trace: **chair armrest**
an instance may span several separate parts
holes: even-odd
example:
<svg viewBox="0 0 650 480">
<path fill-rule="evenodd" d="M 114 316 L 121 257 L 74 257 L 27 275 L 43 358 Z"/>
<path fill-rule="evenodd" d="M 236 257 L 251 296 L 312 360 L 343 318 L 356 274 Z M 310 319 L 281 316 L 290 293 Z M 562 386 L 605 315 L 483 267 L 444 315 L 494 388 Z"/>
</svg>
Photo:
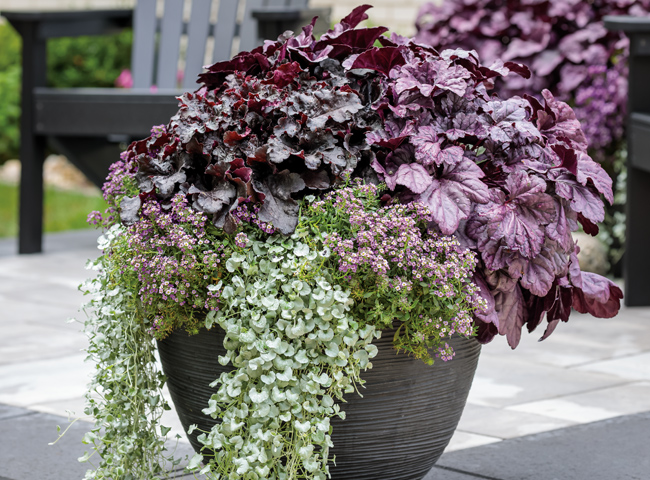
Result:
<svg viewBox="0 0 650 480">
<path fill-rule="evenodd" d="M 615 31 L 623 31 L 629 33 L 650 33 L 650 18 L 644 17 L 622 16 L 604 16 L 604 22 L 605 26 L 608 30 Z"/>
<path fill-rule="evenodd" d="M 111 33 L 132 25 L 133 10 L 116 9 L 112 10 L 55 11 L 4 11 L 0 12 L 23 37 L 26 31 L 39 40 L 44 40 L 49 38 L 88 35 L 99 35 Z"/>
<path fill-rule="evenodd" d="M 293 7 L 260 7 L 251 11 L 251 15 L 260 22 L 287 21 L 309 21 L 315 16 L 328 20 L 332 8 L 318 8 L 304 9 Z"/>
</svg>

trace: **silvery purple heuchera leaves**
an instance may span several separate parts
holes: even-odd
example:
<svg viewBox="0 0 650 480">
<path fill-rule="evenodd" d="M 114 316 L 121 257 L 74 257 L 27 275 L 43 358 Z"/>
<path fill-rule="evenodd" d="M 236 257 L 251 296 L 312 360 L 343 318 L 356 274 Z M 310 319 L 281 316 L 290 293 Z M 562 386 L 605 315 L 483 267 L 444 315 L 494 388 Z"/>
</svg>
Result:
<svg viewBox="0 0 650 480">
<path fill-rule="evenodd" d="M 498 79 L 495 89 L 503 98 L 527 94 L 538 96 L 542 90 L 548 89 L 558 98 L 572 105 L 588 141 L 590 155 L 601 164 L 613 179 L 617 194 L 617 203 L 606 208 L 606 215 L 599 238 L 607 245 L 610 264 L 613 271 L 619 271 L 625 233 L 619 228 L 624 222 L 624 176 L 619 175 L 624 171 L 625 157 L 625 130 L 629 44 L 628 38 L 621 32 L 608 32 L 604 26 L 603 17 L 607 15 L 646 16 L 650 14 L 650 0 L 525 0 L 519 1 L 497 0 L 445 0 L 424 4 L 418 14 L 416 41 L 439 49 L 454 48 L 475 49 L 484 63 L 490 63 L 498 59 L 526 64 L 531 68 L 532 74 L 530 80 L 512 75 Z"/>
<path fill-rule="evenodd" d="M 495 81 L 508 75 L 530 75 L 526 67 L 499 59 L 488 66 L 481 64 L 476 51 L 448 50 L 440 52 L 397 35 L 385 37 L 385 27 L 355 28 L 366 17 L 367 6 L 359 7 L 317 41 L 312 35 L 313 22 L 295 36 L 287 34 L 256 49 L 212 66 L 199 77 L 204 87 L 180 97 L 180 110 L 165 128 L 159 129 L 149 138 L 132 144 L 113 170 L 106 188 L 113 197 L 125 192 L 123 178 L 133 178 L 140 193 L 121 200 L 121 221 L 127 224 L 137 221 L 139 203 L 154 196 L 164 209 L 171 209 L 171 200 L 178 192 L 185 194 L 193 208 L 207 214 L 216 226 L 233 233 L 237 225 L 237 207 L 246 204 L 256 205 L 257 218 L 265 230 L 291 234 L 298 220 L 298 202 L 304 195 L 319 195 L 341 185 L 348 176 L 388 185 L 383 202 L 421 202 L 432 210 L 431 230 L 458 238 L 464 246 L 476 251 L 480 260 L 474 278 L 490 308 L 476 314 L 480 341 L 487 342 L 498 333 L 506 335 L 512 348 L 517 345 L 523 325 L 533 331 L 547 314 L 546 338 L 560 321 L 567 321 L 572 308 L 602 317 L 613 317 L 620 307 L 621 290 L 606 278 L 580 272 L 572 233 L 580 224 L 591 230 L 604 217 L 602 196 L 612 202 L 611 179 L 586 153 L 586 140 L 572 109 L 545 90 L 541 102 L 531 97 L 501 99 L 489 93 Z"/>
<path fill-rule="evenodd" d="M 458 47 L 476 50 L 483 61 L 490 62 L 497 60 L 522 62 L 531 68 L 533 77 L 529 80 L 512 76 L 503 79 L 498 91 L 506 96 L 538 93 L 547 88 L 561 99 L 572 103 L 590 144 L 595 149 L 603 149 L 623 138 L 627 95 L 627 60 L 629 53 L 629 41 L 622 32 L 609 32 L 604 28 L 603 17 L 607 15 L 647 16 L 650 11 L 650 0 L 526 0 L 518 1 L 492 0 L 445 0 L 444 2 L 426 3 L 418 14 L 416 41 L 441 49 Z"/>
</svg>

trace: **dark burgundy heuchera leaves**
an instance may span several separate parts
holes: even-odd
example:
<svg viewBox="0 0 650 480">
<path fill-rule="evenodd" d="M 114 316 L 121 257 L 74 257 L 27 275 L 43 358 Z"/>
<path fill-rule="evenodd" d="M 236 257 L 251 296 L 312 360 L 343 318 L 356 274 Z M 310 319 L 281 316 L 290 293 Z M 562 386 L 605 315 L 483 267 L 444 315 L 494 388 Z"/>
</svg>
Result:
<svg viewBox="0 0 650 480">
<path fill-rule="evenodd" d="M 237 221 L 232 213 L 242 201 L 259 205 L 259 219 L 284 234 L 291 234 L 298 221 L 298 200 L 308 194 L 321 194 L 341 184 L 346 176 L 384 182 L 388 189 L 382 202 L 420 201 L 432 210 L 430 229 L 456 237 L 478 253 L 479 265 L 474 277 L 489 308 L 475 314 L 481 341 L 487 342 L 497 333 L 505 334 L 513 347 L 518 343 L 523 325 L 532 330 L 547 316 L 549 335 L 559 320 L 566 321 L 572 307 L 601 316 L 613 316 L 618 309 L 621 291 L 607 279 L 579 272 L 571 233 L 580 224 L 593 225 L 602 218 L 601 194 L 611 201 L 611 182 L 601 168 L 587 156 L 583 133 L 571 109 L 544 91 L 543 103 L 531 97 L 501 99 L 488 93 L 495 81 L 510 73 L 528 75 L 527 69 L 506 60 L 484 67 L 475 51 L 453 50 L 439 52 L 399 36 L 384 37 L 385 28 L 355 29 L 369 6 L 359 7 L 318 41 L 312 36 L 313 22 L 297 36 L 283 35 L 278 40 L 215 65 L 200 77 L 205 86 L 180 98 L 180 109 L 165 129 L 129 147 L 124 159 L 137 169 L 134 177 L 143 195 L 154 195 L 165 209 L 177 193 L 184 194 L 196 210 L 206 213 L 215 225 L 231 232 Z M 124 224 L 137 221 L 140 197 L 123 199 L 121 213 Z M 383 47 L 373 46 L 378 38 Z"/>
</svg>

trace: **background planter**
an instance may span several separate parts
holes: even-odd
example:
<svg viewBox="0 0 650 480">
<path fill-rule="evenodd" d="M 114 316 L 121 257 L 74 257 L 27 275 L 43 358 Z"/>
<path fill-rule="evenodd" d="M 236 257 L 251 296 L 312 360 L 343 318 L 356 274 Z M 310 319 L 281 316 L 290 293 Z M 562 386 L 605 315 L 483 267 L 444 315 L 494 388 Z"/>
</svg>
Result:
<svg viewBox="0 0 650 480">
<path fill-rule="evenodd" d="M 456 428 L 466 401 L 478 361 L 481 346 L 474 339 L 452 338 L 450 342 L 457 354 L 451 362 L 436 361 L 433 367 L 402 354 L 396 355 L 392 345 L 393 332 L 387 331 L 376 343 L 380 353 L 372 360 L 373 369 L 361 373 L 367 387 L 361 390 L 363 398 L 355 394 L 345 395 L 347 402 L 343 407 L 347 415 L 346 420 L 332 419 L 334 449 L 329 453 L 336 456 L 336 466 L 330 465 L 333 480 L 421 480 L 440 457 Z M 216 421 L 202 413 L 215 389 L 208 387 L 221 373 L 230 369 L 219 364 L 216 357 L 224 354 L 223 331 L 218 327 L 209 331 L 204 329 L 198 335 L 189 336 L 184 332 L 175 332 L 158 344 L 163 370 L 168 379 L 168 388 L 184 429 L 195 423 L 203 430 L 209 430 Z M 202 445 L 195 439 L 200 432 L 187 436 L 195 450 L 200 451 Z"/>
</svg>

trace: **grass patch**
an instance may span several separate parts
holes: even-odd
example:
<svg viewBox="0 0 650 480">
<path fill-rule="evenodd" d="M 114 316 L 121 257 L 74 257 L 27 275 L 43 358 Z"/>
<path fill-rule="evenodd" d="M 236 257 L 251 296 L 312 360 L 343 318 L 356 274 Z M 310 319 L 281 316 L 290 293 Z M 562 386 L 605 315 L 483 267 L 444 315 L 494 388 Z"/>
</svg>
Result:
<svg viewBox="0 0 650 480">
<path fill-rule="evenodd" d="M 91 196 L 78 193 L 50 188 L 46 188 L 45 195 L 44 232 L 53 232 L 91 228 L 86 222 L 87 215 L 94 210 L 104 211 L 107 205 L 101 196 Z M 0 183 L 0 237 L 12 237 L 18 235 L 18 198 L 19 190 L 17 186 Z"/>
</svg>

